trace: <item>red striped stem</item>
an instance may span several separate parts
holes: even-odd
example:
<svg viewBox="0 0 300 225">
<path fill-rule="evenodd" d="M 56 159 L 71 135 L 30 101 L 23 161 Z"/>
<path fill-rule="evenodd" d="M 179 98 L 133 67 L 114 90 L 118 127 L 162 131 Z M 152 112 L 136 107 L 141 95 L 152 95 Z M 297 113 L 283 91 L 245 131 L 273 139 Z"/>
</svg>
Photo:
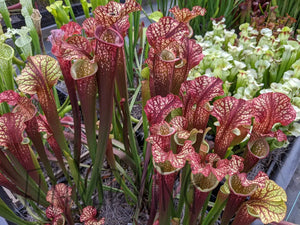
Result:
<svg viewBox="0 0 300 225">
<path fill-rule="evenodd" d="M 87 138 L 89 149 L 93 163 L 95 159 L 96 150 L 97 146 L 96 137 L 96 98 L 97 88 L 96 77 L 95 75 L 98 68 L 96 63 L 92 64 L 88 61 L 84 60 L 78 60 L 72 65 L 71 72 L 72 76 L 75 81 L 79 98 L 80 100 L 82 112 L 84 120 Z"/>
</svg>

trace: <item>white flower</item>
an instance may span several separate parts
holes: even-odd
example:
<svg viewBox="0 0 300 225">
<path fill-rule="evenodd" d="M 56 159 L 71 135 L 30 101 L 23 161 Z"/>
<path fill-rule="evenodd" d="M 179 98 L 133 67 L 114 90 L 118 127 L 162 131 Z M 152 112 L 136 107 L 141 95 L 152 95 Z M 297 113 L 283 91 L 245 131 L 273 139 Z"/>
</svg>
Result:
<svg viewBox="0 0 300 225">
<path fill-rule="evenodd" d="M 286 82 L 283 84 L 289 87 L 294 91 L 297 91 L 297 89 L 299 93 L 300 81 L 298 78 L 291 78 Z"/>
<path fill-rule="evenodd" d="M 296 112 L 296 116 L 295 121 L 299 120 L 300 118 L 300 108 L 296 107 L 298 106 L 292 105 L 294 109 Z"/>
<path fill-rule="evenodd" d="M 218 22 L 215 20 L 212 21 L 213 26 L 219 26 L 220 24 L 224 24 L 225 22 L 225 18 L 224 17 L 219 21 Z"/>
<path fill-rule="evenodd" d="M 295 122 L 294 123 L 293 122 L 289 128 L 289 133 L 292 135 L 297 137 L 300 136 L 300 124 Z"/>
<path fill-rule="evenodd" d="M 214 75 L 210 68 L 205 71 L 205 75 L 206 75 L 210 77 L 214 77 Z"/>
<path fill-rule="evenodd" d="M 221 44 L 225 41 L 225 37 L 214 36 L 213 41 L 214 39 L 215 43 L 221 43 Z"/>
<path fill-rule="evenodd" d="M 204 39 L 208 39 L 213 37 L 214 36 L 214 32 L 213 31 L 209 31 L 205 33 Z"/>
<path fill-rule="evenodd" d="M 237 52 L 238 53 L 242 52 L 243 48 L 243 46 L 239 45 L 240 46 L 235 46 L 230 43 L 228 43 L 228 49 L 229 53 Z"/>
<path fill-rule="evenodd" d="M 195 35 L 195 38 L 197 42 L 203 42 L 204 41 L 204 37 L 201 35 Z"/>
<path fill-rule="evenodd" d="M 284 72 L 284 74 L 282 78 L 283 81 L 287 81 L 291 78 L 293 77 L 294 73 L 295 72 L 291 70 L 287 70 L 289 71 Z"/>
<path fill-rule="evenodd" d="M 262 94 L 274 92 L 272 89 L 262 89 L 261 91 L 260 89 L 260 94 Z"/>
<path fill-rule="evenodd" d="M 224 32 L 224 33 L 227 38 L 231 38 L 231 37 L 235 36 L 235 30 L 233 29 L 229 31 L 225 29 Z"/>
<path fill-rule="evenodd" d="M 234 60 L 234 64 L 236 68 L 236 69 L 240 70 L 245 68 L 246 66 L 246 64 L 245 63 L 240 61 Z"/>
<path fill-rule="evenodd" d="M 263 36 L 270 37 L 272 36 L 272 30 L 268 28 L 263 28 L 260 32 Z"/>
</svg>

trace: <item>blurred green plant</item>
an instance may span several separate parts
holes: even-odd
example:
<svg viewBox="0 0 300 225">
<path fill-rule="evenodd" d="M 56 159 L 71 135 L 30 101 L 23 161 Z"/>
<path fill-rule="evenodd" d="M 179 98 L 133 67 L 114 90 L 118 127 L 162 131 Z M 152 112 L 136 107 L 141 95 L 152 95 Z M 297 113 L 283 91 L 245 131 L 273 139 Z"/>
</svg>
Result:
<svg viewBox="0 0 300 225">
<path fill-rule="evenodd" d="M 56 1 L 50 5 L 45 8 L 52 14 L 54 18 L 58 28 L 59 28 L 63 25 L 68 23 L 70 20 L 69 15 L 70 7 L 68 6 L 63 5 L 63 1 Z"/>
<path fill-rule="evenodd" d="M 195 35 L 204 35 L 206 31 L 211 30 L 213 26 L 211 18 L 218 18 L 222 16 L 226 17 L 226 26 L 234 28 L 235 23 L 239 20 L 240 16 L 239 12 L 238 14 L 239 6 L 245 0 L 218 0 L 214 1 L 200 0 L 178 0 L 178 4 L 180 8 L 188 8 L 191 10 L 193 6 L 200 6 L 206 9 L 206 13 L 204 17 L 198 17 L 191 21 L 190 25 L 192 26 Z"/>
<path fill-rule="evenodd" d="M 280 1 L 272 0 L 250 0 L 244 2 L 240 4 L 238 14 L 241 15 L 239 20 L 240 24 L 248 22 L 250 24 L 259 31 L 263 28 L 267 27 L 274 31 L 285 26 L 289 26 L 289 27 L 293 28 L 295 35 L 297 30 L 299 27 L 299 23 L 300 11 L 298 4 L 294 1 L 286 1 L 278 0 Z"/>
<path fill-rule="evenodd" d="M 278 6 L 277 11 L 279 16 L 284 17 L 288 15 L 296 19 L 297 21 L 295 25 L 295 32 L 296 30 L 296 29 L 300 29 L 300 6 L 298 1 L 296 0 L 285 1 L 283 0 L 273 0 L 271 1 L 273 6 Z"/>
</svg>

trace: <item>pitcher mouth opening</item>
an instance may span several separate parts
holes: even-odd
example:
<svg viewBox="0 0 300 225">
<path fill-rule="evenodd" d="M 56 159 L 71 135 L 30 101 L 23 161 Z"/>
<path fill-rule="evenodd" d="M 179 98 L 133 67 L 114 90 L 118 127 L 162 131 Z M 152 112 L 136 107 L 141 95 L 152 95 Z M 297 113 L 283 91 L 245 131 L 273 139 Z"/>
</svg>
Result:
<svg viewBox="0 0 300 225">
<path fill-rule="evenodd" d="M 193 184 L 199 191 L 203 192 L 207 192 L 212 190 L 218 186 L 219 182 L 216 177 L 213 173 L 210 173 L 207 177 L 200 173 L 196 174 L 191 174 L 191 179 Z"/>
<path fill-rule="evenodd" d="M 175 55 L 172 51 L 166 49 L 162 50 L 162 51 L 159 56 L 160 56 L 161 59 L 168 62 L 172 62 L 180 60 L 178 57 L 177 59 Z"/>
<path fill-rule="evenodd" d="M 122 47 L 124 44 L 124 40 L 120 33 L 115 30 L 111 28 L 106 28 L 102 26 L 98 26 L 95 31 L 95 36 L 97 40 L 105 44 L 111 45 L 117 47 Z"/>
<path fill-rule="evenodd" d="M 181 68 L 186 65 L 186 60 L 184 59 L 179 59 L 175 64 L 175 68 Z"/>
<path fill-rule="evenodd" d="M 76 80 L 91 76 L 95 74 L 97 72 L 98 68 L 97 63 L 91 63 L 91 62 L 87 60 L 79 59 L 72 65 L 71 70 L 71 74 L 74 80 Z"/>
</svg>

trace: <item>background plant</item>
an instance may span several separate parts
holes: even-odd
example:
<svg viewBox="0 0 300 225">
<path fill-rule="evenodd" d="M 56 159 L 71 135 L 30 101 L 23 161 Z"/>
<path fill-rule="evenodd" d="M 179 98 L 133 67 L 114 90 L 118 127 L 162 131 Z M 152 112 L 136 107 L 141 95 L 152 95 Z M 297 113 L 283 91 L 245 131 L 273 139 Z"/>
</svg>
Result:
<svg viewBox="0 0 300 225">
<path fill-rule="evenodd" d="M 299 8 L 297 4 L 296 6 L 294 1 L 285 2 L 280 0 L 279 1 L 261 0 L 252 0 L 241 3 L 239 13 L 242 15 L 239 23 L 243 23 L 247 22 L 252 24 L 256 28 L 260 30 L 259 27 L 264 25 L 272 30 L 273 27 L 279 28 L 286 26 L 293 27 L 293 30 L 296 34 L 299 27 Z"/>
<path fill-rule="evenodd" d="M 201 6 L 201 7 L 206 9 L 208 11 L 207 12 L 204 17 L 199 17 L 192 21 L 191 25 L 196 35 L 204 35 L 205 32 L 212 29 L 212 22 L 211 18 L 218 18 L 222 16 L 226 17 L 226 25 L 229 27 L 234 27 L 235 22 L 239 19 L 241 15 L 238 13 L 239 7 L 243 0 L 235 1 L 231 0 L 219 1 L 215 1 L 193 0 L 189 1 L 185 0 L 178 0 L 178 4 L 180 8 L 188 8 L 191 10 L 193 6 Z"/>
<path fill-rule="evenodd" d="M 225 95 L 234 96 L 238 98 L 249 99 L 256 97 L 260 93 L 264 93 L 272 91 L 284 93 L 288 95 L 292 100 L 293 107 L 297 110 L 297 116 L 299 111 L 298 99 L 299 91 L 298 86 L 293 84 L 299 83 L 297 76 L 297 67 L 299 59 L 299 42 L 295 40 L 294 41 L 288 40 L 290 36 L 290 28 L 286 27 L 278 30 L 278 37 L 273 36 L 272 31 L 266 27 L 259 32 L 247 24 L 240 25 L 241 32 L 239 39 L 233 30 L 227 30 L 223 20 L 218 22 L 214 21 L 214 27 L 213 31 L 207 32 L 204 37 L 200 36 L 196 36 L 198 43 L 202 46 L 205 57 L 190 73 L 189 80 L 204 74 L 221 78 L 224 82 Z M 287 129 L 283 129 L 286 133 L 298 136 L 297 128 L 298 124 L 294 123 Z M 278 147 L 278 143 L 273 143 L 272 148 Z M 299 116 L 295 119 L 298 120 Z"/>
<path fill-rule="evenodd" d="M 243 201 L 254 194 L 255 190 L 264 189 L 260 184 L 264 183 L 267 176 L 261 172 L 251 181 L 246 181 L 247 174 L 260 158 L 266 157 L 269 152 L 269 146 L 266 141 L 266 137 L 274 137 L 280 142 L 287 139 L 281 130 L 272 131 L 273 125 L 279 123 L 285 126 L 294 120 L 296 113 L 290 103 L 290 99 L 286 95 L 277 93 L 269 93 L 260 95 L 252 100 L 246 100 L 224 95 L 221 78 L 202 76 L 190 81 L 183 82 L 179 79 L 175 79 L 177 70 L 182 67 L 193 63 L 189 61 L 197 58 L 198 52 L 194 46 L 186 55 L 193 56 L 185 58 L 176 47 L 185 42 L 188 33 L 183 24 L 178 24 L 169 17 L 163 17 L 157 23 L 150 25 L 147 31 L 147 37 L 151 47 L 146 62 L 149 68 L 149 81 L 145 83 L 145 92 L 148 91 L 152 97 L 146 102 L 145 111 L 150 125 L 150 136 L 146 139 L 151 145 L 153 160 L 153 183 L 150 218 L 147 224 L 168 224 L 177 221 L 181 221 L 185 224 L 196 224 L 198 216 L 201 224 L 213 223 L 218 217 L 227 202 L 221 221 L 222 224 L 228 224 Z M 231 191 L 219 191 L 221 198 L 206 217 L 205 214 L 211 191 L 217 187 L 219 183 L 225 176 Z M 207 143 L 205 133 L 212 128 L 216 131 L 213 147 Z M 195 12 L 195 7 L 191 13 L 186 9 L 176 9 L 172 9 L 176 19 L 181 18 L 179 11 L 184 15 Z M 178 93 L 171 88 L 177 82 L 182 84 Z M 173 204 L 174 198 L 179 192 L 178 205 Z M 287 110 L 279 112 L 275 110 L 280 105 Z M 210 120 L 210 115 L 217 119 L 213 126 Z M 276 213 L 280 214 L 285 211 L 284 206 Z M 214 63 L 217 59 L 208 59 L 208 63 Z M 176 181 L 181 184 L 174 190 Z M 229 92 L 224 84 L 226 95 Z M 289 122 L 283 120 L 288 117 Z M 234 31 L 228 39 L 232 38 Z M 213 107 L 209 106 L 213 101 Z M 237 224 L 242 222 L 236 220 Z M 199 215 L 202 209 L 203 214 Z M 180 73 L 183 78 L 184 73 Z"/>
</svg>

